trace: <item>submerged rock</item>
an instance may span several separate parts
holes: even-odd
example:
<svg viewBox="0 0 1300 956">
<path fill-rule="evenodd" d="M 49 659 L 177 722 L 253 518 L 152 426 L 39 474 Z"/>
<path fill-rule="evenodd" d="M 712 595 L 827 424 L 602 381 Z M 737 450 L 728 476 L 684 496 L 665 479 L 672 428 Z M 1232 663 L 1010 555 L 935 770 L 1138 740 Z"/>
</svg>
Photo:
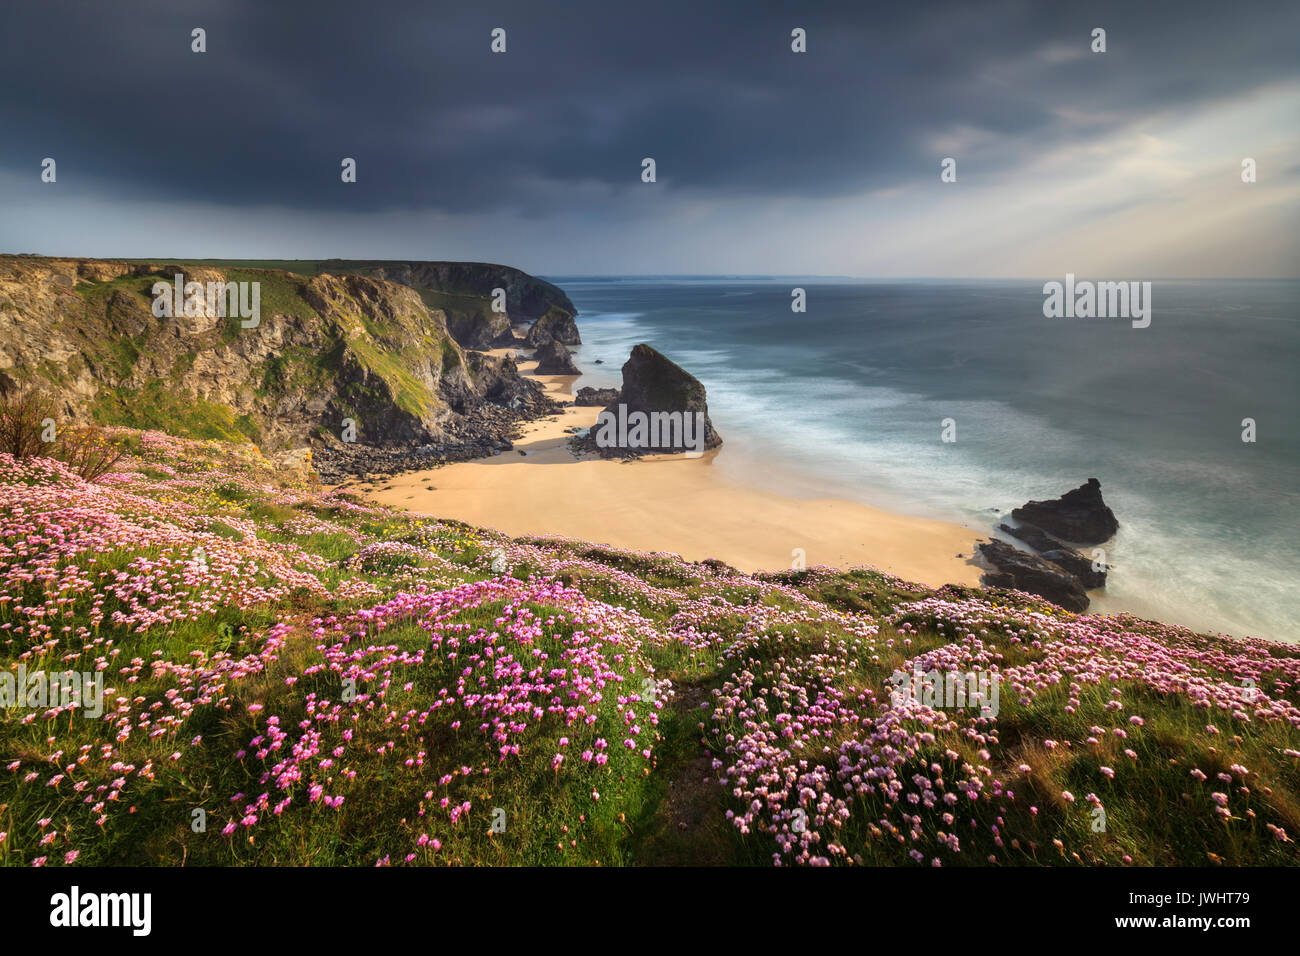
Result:
<svg viewBox="0 0 1300 956">
<path fill-rule="evenodd" d="M 1003 523 L 999 525 L 999 530 L 1026 543 L 1032 548 L 1039 552 L 1070 547 L 1061 540 L 1033 525 L 1025 525 L 1013 526 Z"/>
<path fill-rule="evenodd" d="M 1109 540 L 1118 530 L 1118 522 L 1110 508 L 1102 500 L 1099 480 L 1091 477 L 1085 484 L 1054 501 L 1029 501 L 1023 506 L 1012 511 L 1012 517 L 1019 521 L 1035 525 L 1069 542 L 1095 544 Z"/>
</svg>

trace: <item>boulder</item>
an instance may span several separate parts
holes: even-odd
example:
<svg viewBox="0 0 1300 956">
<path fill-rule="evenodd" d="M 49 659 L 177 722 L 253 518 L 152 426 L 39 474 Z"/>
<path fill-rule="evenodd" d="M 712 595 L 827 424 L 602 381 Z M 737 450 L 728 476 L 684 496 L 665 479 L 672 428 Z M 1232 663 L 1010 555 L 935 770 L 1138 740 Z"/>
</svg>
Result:
<svg viewBox="0 0 1300 956">
<path fill-rule="evenodd" d="M 1070 611 L 1081 612 L 1087 609 L 1089 600 L 1079 579 L 1054 563 L 1016 548 L 1003 541 L 994 539 L 980 543 L 977 547 L 982 557 L 991 569 L 981 577 L 982 586 L 1008 588 L 1038 595 Z"/>
<path fill-rule="evenodd" d="M 1012 511 L 1012 517 L 1021 522 L 1035 525 L 1066 541 L 1084 544 L 1095 544 L 1109 540 L 1116 532 L 1119 525 L 1111 509 L 1102 501 L 1099 479 L 1090 478 L 1085 484 L 1054 501 L 1029 501 L 1023 506 Z"/>
<path fill-rule="evenodd" d="M 538 348 L 535 355 L 538 363 L 536 370 L 537 374 L 572 375 L 580 375 L 581 373 L 574 363 L 570 352 L 564 344 L 555 340 L 549 340 Z"/>
<path fill-rule="evenodd" d="M 568 345 L 580 345 L 581 341 L 573 315 L 557 307 L 551 307 L 532 324 L 525 337 L 525 345 L 536 348 L 552 340 Z"/>
<path fill-rule="evenodd" d="M 618 389 L 610 388 L 597 388 L 588 386 L 579 389 L 576 394 L 574 404 L 578 406 L 606 406 L 612 403 L 618 403 L 620 393 Z"/>
<path fill-rule="evenodd" d="M 313 454 L 310 447 L 301 447 L 270 453 L 265 457 L 284 479 L 302 481 L 310 481 L 319 477 L 312 464 Z"/>
</svg>

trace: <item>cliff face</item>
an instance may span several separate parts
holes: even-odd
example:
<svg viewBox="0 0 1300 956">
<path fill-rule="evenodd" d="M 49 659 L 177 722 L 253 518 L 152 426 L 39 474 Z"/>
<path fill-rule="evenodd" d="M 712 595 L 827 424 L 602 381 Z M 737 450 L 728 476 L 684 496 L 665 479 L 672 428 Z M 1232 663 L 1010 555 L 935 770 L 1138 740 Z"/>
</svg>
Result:
<svg viewBox="0 0 1300 956">
<path fill-rule="evenodd" d="M 464 296 L 490 298 L 495 288 L 503 288 L 506 292 L 506 309 L 511 321 L 517 324 L 534 322 L 554 306 L 572 316 L 578 312 L 564 292 L 552 284 L 511 267 L 487 263 L 420 261 L 396 261 L 326 260 L 317 264 L 321 273 L 348 273 L 365 275 L 413 287 Z"/>
<path fill-rule="evenodd" d="M 252 439 L 269 450 L 340 441 L 352 419 L 356 443 L 391 446 L 439 443 L 476 437 L 467 422 L 483 422 L 482 406 L 500 404 L 510 416 L 525 418 L 545 405 L 540 389 L 519 377 L 512 364 L 477 355 L 471 363 L 449 333 L 442 310 L 429 308 L 416 288 L 358 274 L 302 274 L 243 267 L 4 256 L 0 258 L 0 372 L 14 381 L 41 384 L 59 396 L 69 420 L 162 429 L 189 437 Z M 171 283 L 178 272 L 185 282 L 257 284 L 261 311 L 257 324 L 201 306 L 194 314 L 155 315 L 154 283 Z M 409 277 L 430 282 L 439 274 L 459 275 L 450 263 L 405 265 L 438 267 Z M 516 277 L 513 285 L 523 304 L 546 292 Z M 490 275 L 469 264 L 463 272 L 487 282 Z M 498 415 L 493 424 L 499 432 L 505 423 Z"/>
</svg>

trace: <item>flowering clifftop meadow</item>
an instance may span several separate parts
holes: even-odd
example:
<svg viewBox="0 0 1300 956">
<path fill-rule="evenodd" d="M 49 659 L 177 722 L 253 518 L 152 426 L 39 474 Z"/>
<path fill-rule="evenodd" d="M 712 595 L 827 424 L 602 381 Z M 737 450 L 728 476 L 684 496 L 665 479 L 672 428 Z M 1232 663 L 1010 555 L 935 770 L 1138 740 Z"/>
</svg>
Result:
<svg viewBox="0 0 1300 956">
<path fill-rule="evenodd" d="M 867 568 L 802 570 L 750 575 L 669 555 L 626 552 L 566 539 L 521 539 L 383 508 L 304 484 L 284 484 L 252 447 L 119 429 L 108 434 L 129 450 L 113 472 L 87 483 L 55 459 L 0 457 L 0 653 L 4 672 L 100 672 L 106 696 L 98 719 L 67 703 L 0 710 L 0 861 L 7 865 L 863 864 L 867 865 L 1296 864 L 1300 820 L 1300 646 L 1204 636 L 1135 618 L 1074 615 L 1020 592 L 922 588 Z M 993 671 L 1002 684 L 997 716 L 890 698 L 893 672 Z"/>
</svg>

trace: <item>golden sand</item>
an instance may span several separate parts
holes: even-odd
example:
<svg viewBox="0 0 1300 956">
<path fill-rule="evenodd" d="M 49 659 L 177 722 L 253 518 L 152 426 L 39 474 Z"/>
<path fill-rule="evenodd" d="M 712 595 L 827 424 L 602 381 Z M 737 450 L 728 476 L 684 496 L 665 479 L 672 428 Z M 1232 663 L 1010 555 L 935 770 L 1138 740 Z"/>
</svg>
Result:
<svg viewBox="0 0 1300 956">
<path fill-rule="evenodd" d="M 510 535 L 562 535 L 633 550 L 676 552 L 689 561 L 716 558 L 745 571 L 790 568 L 801 548 L 806 566 L 868 564 L 909 580 L 935 586 L 946 583 L 977 584 L 980 572 L 972 559 L 977 532 L 957 524 L 900 515 L 848 500 L 793 498 L 752 487 L 722 474 L 715 460 L 728 452 L 726 446 L 692 460 L 682 456 L 662 456 L 626 462 L 576 457 L 567 448 L 568 429 L 594 425 L 599 407 L 567 407 L 561 415 L 527 424 L 515 450 L 491 457 L 383 479 L 380 490 L 367 491 L 350 482 L 348 486 L 383 504 L 499 530 Z M 557 400 L 571 400 L 575 376 L 535 376 Z M 536 363 L 520 361 L 520 373 L 531 374 Z"/>
</svg>

